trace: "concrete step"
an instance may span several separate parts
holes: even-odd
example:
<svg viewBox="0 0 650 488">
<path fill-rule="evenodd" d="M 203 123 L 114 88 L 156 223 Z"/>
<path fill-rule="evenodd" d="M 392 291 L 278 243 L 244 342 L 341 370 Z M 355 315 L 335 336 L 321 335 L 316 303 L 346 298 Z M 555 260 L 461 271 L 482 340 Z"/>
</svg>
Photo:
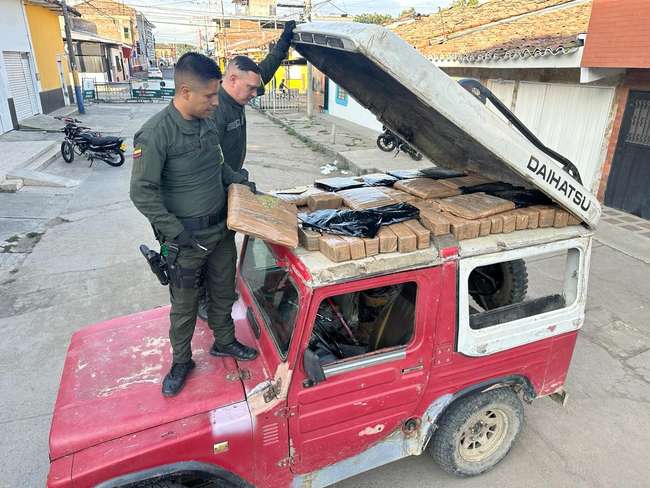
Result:
<svg viewBox="0 0 650 488">
<path fill-rule="evenodd" d="M 19 164 L 16 169 L 24 169 L 22 168 L 34 169 L 34 164 L 39 165 L 43 158 L 47 158 L 52 152 L 58 149 L 58 143 L 54 142 L 51 142 L 32 154 L 30 154 L 28 158 Z"/>
<path fill-rule="evenodd" d="M 38 158 L 33 158 L 29 164 L 23 166 L 19 169 L 25 169 L 33 171 L 42 171 L 55 161 L 60 158 L 62 158 L 60 151 L 60 147 L 58 142 L 53 144 L 48 150 L 44 151 L 40 154 Z"/>
<path fill-rule="evenodd" d="M 38 186 L 61 187 L 68 188 L 78 186 L 80 181 L 72 179 L 37 171 L 26 169 L 16 169 L 7 175 L 7 179 L 18 180 L 22 180 L 23 185 L 28 186 Z"/>
</svg>

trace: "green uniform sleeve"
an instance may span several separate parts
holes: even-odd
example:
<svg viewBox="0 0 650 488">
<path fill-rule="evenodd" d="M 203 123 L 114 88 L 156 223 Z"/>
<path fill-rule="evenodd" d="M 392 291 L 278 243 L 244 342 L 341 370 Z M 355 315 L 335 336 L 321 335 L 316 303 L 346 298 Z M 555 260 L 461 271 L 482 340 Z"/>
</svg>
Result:
<svg viewBox="0 0 650 488">
<path fill-rule="evenodd" d="M 160 188 L 162 171 L 166 160 L 166 144 L 161 134 L 153 134 L 149 131 L 137 133 L 134 138 L 134 157 L 130 188 L 130 197 L 136 207 L 165 238 L 172 239 L 179 235 L 184 229 L 182 224 L 173 214 L 168 211 L 163 202 Z"/>
<path fill-rule="evenodd" d="M 247 178 L 242 174 L 233 170 L 228 164 L 224 163 L 222 166 L 222 181 L 226 189 L 230 184 L 235 183 L 243 183 L 247 181 Z"/>
<path fill-rule="evenodd" d="M 259 64 L 263 86 L 270 82 L 281 63 L 287 56 L 290 45 L 289 43 L 280 38 L 273 49 L 271 51 Z"/>
</svg>

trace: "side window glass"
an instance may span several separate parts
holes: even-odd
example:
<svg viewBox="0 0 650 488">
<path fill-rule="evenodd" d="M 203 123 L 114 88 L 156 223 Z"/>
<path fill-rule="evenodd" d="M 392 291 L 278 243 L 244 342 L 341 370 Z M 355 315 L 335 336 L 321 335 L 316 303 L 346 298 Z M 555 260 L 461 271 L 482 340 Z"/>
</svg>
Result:
<svg viewBox="0 0 650 488">
<path fill-rule="evenodd" d="M 309 346 L 319 357 L 322 365 L 329 364 L 384 349 L 407 345 L 413 335 L 415 319 L 416 284 L 411 282 L 358 291 L 326 298 L 321 303 L 318 310 Z"/>
<path fill-rule="evenodd" d="M 473 269 L 468 278 L 469 308 L 469 324 L 471 329 L 482 329 L 538 315 L 563 308 L 573 304 L 577 296 L 579 252 L 576 248 L 543 254 L 528 258 L 508 261 L 477 267 Z"/>
</svg>

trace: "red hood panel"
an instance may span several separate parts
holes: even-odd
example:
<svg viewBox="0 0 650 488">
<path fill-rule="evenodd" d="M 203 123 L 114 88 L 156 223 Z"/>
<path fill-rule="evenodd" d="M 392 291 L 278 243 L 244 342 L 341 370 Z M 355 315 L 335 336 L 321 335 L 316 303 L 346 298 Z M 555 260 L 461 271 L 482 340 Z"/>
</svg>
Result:
<svg viewBox="0 0 650 488">
<path fill-rule="evenodd" d="M 198 321 L 192 344 L 193 358 L 197 365 L 180 394 L 172 398 L 164 398 L 161 393 L 161 382 L 171 365 L 171 354 L 168 337 L 169 321 L 169 306 L 154 310 L 114 319 L 84 328 L 73 335 L 65 363 L 50 434 L 50 457 L 54 459 L 112 439 L 245 400 L 242 384 L 237 375 L 237 365 L 233 359 L 211 357 L 208 352 L 213 342 L 212 333 L 204 322 Z"/>
</svg>

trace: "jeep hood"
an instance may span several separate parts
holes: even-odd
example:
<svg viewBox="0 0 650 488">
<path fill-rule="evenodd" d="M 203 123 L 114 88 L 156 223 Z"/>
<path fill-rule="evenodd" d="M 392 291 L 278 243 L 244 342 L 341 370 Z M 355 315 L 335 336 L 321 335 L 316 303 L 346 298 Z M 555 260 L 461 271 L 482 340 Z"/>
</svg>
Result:
<svg viewBox="0 0 650 488">
<path fill-rule="evenodd" d="M 84 328 L 73 335 L 65 362 L 50 433 L 50 456 L 52 460 L 104 442 L 213 409 L 246 400 L 244 390 L 238 375 L 236 362 L 228 358 L 214 358 L 207 353 L 212 345 L 212 333 L 204 322 L 198 321 L 192 344 L 194 359 L 197 365 L 179 396 L 165 399 L 161 393 L 161 382 L 171 365 L 171 354 L 168 336 L 169 322 L 169 306 L 150 311 L 114 319 Z"/>
<path fill-rule="evenodd" d="M 293 45 L 302 56 L 346 91 L 387 126 L 415 147 L 437 165 L 460 170 L 471 170 L 494 179 L 540 190 L 592 228 L 597 224 L 601 212 L 600 205 L 590 188 L 593 182 L 585 182 L 586 187 L 565 172 L 561 164 L 536 147 L 518 131 L 480 102 L 460 85 L 390 30 L 376 25 L 340 22 L 314 22 L 299 25 L 294 31 Z"/>
</svg>

